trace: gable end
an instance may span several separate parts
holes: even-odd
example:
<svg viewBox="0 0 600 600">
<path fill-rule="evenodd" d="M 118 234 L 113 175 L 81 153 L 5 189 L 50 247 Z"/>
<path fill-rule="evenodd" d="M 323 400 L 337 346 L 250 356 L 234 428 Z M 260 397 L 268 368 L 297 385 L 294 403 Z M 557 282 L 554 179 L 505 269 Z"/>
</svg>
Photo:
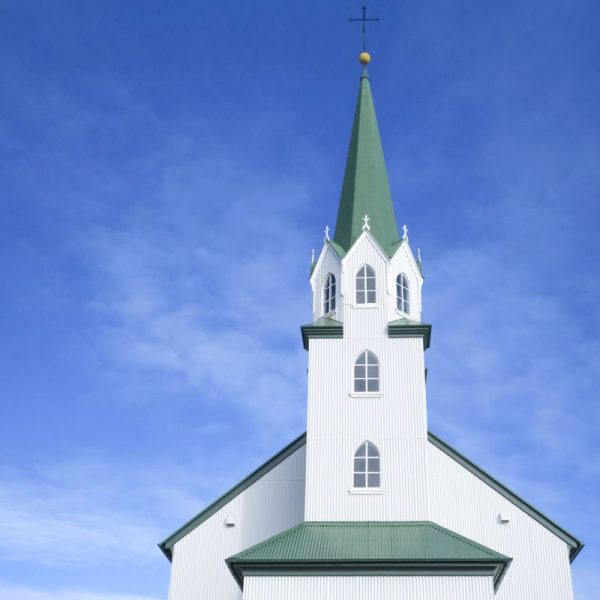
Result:
<svg viewBox="0 0 600 600">
<path fill-rule="evenodd" d="M 513 492 L 489 474 L 432 433 L 428 431 L 428 440 L 436 447 L 465 468 L 505 498 L 522 510 L 532 518 L 545 527 L 566 543 L 569 547 L 569 554 L 571 563 L 585 545 L 572 535 L 555 523 L 548 517 Z"/>
</svg>

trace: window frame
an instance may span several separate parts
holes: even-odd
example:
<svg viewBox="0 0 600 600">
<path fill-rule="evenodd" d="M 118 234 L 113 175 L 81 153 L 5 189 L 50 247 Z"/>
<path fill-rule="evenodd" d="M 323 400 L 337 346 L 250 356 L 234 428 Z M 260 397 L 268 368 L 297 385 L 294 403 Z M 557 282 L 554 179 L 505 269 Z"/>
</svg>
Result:
<svg viewBox="0 0 600 600">
<path fill-rule="evenodd" d="M 378 356 L 372 351 L 368 349 L 364 349 L 357 356 L 352 366 L 351 396 L 368 397 L 382 397 L 381 386 L 381 365 Z M 376 389 L 369 389 L 369 382 L 376 381 Z M 363 386 L 357 385 L 357 381 L 364 381 L 364 390 L 356 389 Z M 364 370 L 364 375 L 357 374 L 357 370 L 362 367 Z M 369 370 L 376 368 L 376 375 L 370 374 Z M 364 361 L 360 360 L 364 357 Z"/>
<path fill-rule="evenodd" d="M 410 314 L 410 305 L 411 303 L 410 298 L 411 294 L 410 287 L 410 283 L 408 278 L 404 272 L 400 272 L 397 277 L 395 282 L 396 290 L 396 311 L 406 315 Z M 399 295 L 399 291 L 403 292 Z"/>
<path fill-rule="evenodd" d="M 377 446 L 370 440 L 364 440 L 355 450 L 352 456 L 352 485 L 350 491 L 357 494 L 381 493 L 383 491 L 381 477 L 382 473 L 381 464 L 381 452 Z M 357 485 L 357 477 L 364 476 L 364 485 Z M 369 485 L 370 478 L 377 476 L 377 485 Z M 377 461 L 377 468 L 370 468 L 371 461 Z M 357 469 L 357 461 L 364 461 L 364 466 L 361 467 L 360 462 Z M 358 457 L 359 452 L 364 448 L 364 453 Z"/>
<path fill-rule="evenodd" d="M 337 303 L 337 283 L 335 275 L 329 271 L 324 281 L 322 289 L 322 302 L 323 316 L 326 316 L 335 312 Z M 333 287 L 333 295 L 330 294 Z"/>
<path fill-rule="evenodd" d="M 371 265 L 365 263 L 357 270 L 354 280 L 354 284 L 355 288 L 354 293 L 355 306 L 360 307 L 372 307 L 377 306 L 377 278 L 375 270 Z M 369 286 L 368 281 L 373 280 L 373 289 L 369 291 Z M 364 301 L 359 301 L 359 294 L 364 294 Z M 372 294 L 372 301 L 369 301 L 370 294 Z M 363 284 L 358 284 L 360 280 Z"/>
</svg>

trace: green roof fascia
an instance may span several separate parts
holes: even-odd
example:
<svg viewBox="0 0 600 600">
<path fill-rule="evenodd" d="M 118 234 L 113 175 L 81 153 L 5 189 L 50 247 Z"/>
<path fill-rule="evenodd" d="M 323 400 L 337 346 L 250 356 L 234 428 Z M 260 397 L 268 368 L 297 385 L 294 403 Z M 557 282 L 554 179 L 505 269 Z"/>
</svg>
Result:
<svg viewBox="0 0 600 600">
<path fill-rule="evenodd" d="M 574 536 L 558 525 L 543 513 L 534 507 L 501 483 L 488 473 L 431 432 L 428 432 L 428 440 L 439 449 L 452 458 L 484 482 L 535 520 L 548 529 L 567 544 L 570 548 L 569 556 L 572 563 L 584 546 L 585 545 Z"/>
<path fill-rule="evenodd" d="M 360 79 L 359 90 L 345 170 L 334 236 L 334 241 L 347 252 L 362 233 L 365 213 L 369 216 L 369 225 L 371 233 L 383 248 L 387 248 L 400 238 L 395 217 L 381 140 L 367 71 L 364 69 Z"/>
<path fill-rule="evenodd" d="M 245 573 L 265 575 L 274 574 L 304 575 L 309 571 L 329 575 L 367 571 L 371 574 L 389 574 L 393 572 L 405 574 L 431 575 L 452 574 L 476 574 L 493 576 L 495 587 L 499 584 L 512 559 L 434 523 L 428 522 L 306 522 L 285 531 L 227 559 L 227 564 L 241 587 Z"/>
<path fill-rule="evenodd" d="M 343 338 L 343 323 L 334 319 L 328 317 L 324 317 L 314 322 L 300 327 L 301 331 L 304 350 L 308 350 L 309 346 L 309 339 L 314 338 L 335 338 L 339 339 Z"/>
<path fill-rule="evenodd" d="M 431 332 L 432 326 L 429 324 L 411 320 L 406 318 L 402 318 L 388 323 L 388 336 L 391 338 L 396 338 L 419 337 L 423 338 L 424 349 L 430 348 Z"/>
<path fill-rule="evenodd" d="M 172 557 L 172 548 L 177 542 L 233 499 L 282 462 L 305 444 L 306 440 L 306 433 L 303 433 L 241 481 L 229 490 L 206 508 L 187 522 L 157 545 L 171 562 Z"/>
<path fill-rule="evenodd" d="M 357 574 L 364 575 L 386 576 L 393 575 L 416 576 L 489 576 L 493 578 L 494 589 L 497 590 L 512 560 L 502 561 L 497 559 L 462 561 L 370 561 L 366 560 L 358 561 L 298 561 L 291 563 L 261 561 L 240 563 L 227 559 L 227 564 L 239 587 L 243 590 L 243 580 L 246 575 L 253 576 L 307 576 L 311 575 L 332 576 L 344 576 Z"/>
</svg>

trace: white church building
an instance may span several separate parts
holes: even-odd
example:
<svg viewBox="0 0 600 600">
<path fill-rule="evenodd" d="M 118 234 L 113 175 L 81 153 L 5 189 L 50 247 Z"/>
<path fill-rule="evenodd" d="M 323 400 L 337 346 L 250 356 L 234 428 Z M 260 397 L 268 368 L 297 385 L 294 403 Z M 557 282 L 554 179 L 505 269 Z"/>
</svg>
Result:
<svg viewBox="0 0 600 600">
<path fill-rule="evenodd" d="M 312 322 L 301 327 L 303 345 L 308 353 L 307 427 L 305 432 L 158 545 L 172 563 L 169 600 L 483 600 L 572 600 L 571 563 L 583 546 L 580 541 L 431 432 L 427 425 L 425 350 L 430 346 L 431 326 L 421 321 L 423 280 L 420 259 L 413 254 L 405 229 L 398 231 L 366 66 L 362 73 L 334 237 L 327 236 L 311 271 Z"/>
</svg>

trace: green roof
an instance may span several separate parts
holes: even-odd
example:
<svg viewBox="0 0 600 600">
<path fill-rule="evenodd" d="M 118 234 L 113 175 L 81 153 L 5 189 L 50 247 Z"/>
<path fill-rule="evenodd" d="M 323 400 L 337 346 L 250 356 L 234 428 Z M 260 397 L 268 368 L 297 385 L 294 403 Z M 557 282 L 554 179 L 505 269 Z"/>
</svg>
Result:
<svg viewBox="0 0 600 600">
<path fill-rule="evenodd" d="M 347 251 L 363 232 L 363 215 L 368 214 L 370 231 L 381 246 L 386 251 L 400 239 L 396 222 L 382 147 L 368 75 L 365 68 L 360 79 L 359 91 L 336 224 L 333 241 Z"/>
<path fill-rule="evenodd" d="M 280 567 L 288 570 L 301 565 L 302 571 L 319 566 L 335 575 L 337 569 L 390 571 L 395 570 L 416 570 L 424 575 L 439 571 L 455 573 L 474 570 L 483 575 L 493 575 L 498 583 L 512 559 L 431 522 L 306 522 L 285 531 L 227 559 L 227 563 L 240 583 L 245 572 L 268 569 L 276 570 Z"/>
<path fill-rule="evenodd" d="M 432 326 L 429 324 L 405 318 L 401 318 L 388 323 L 388 335 L 390 338 L 407 337 L 422 337 L 423 341 L 424 349 L 428 349 L 430 345 L 431 333 Z"/>
<path fill-rule="evenodd" d="M 301 331 L 304 349 L 308 350 L 310 338 L 343 338 L 343 323 L 329 317 L 324 317 L 309 324 L 301 326 Z"/>
</svg>

